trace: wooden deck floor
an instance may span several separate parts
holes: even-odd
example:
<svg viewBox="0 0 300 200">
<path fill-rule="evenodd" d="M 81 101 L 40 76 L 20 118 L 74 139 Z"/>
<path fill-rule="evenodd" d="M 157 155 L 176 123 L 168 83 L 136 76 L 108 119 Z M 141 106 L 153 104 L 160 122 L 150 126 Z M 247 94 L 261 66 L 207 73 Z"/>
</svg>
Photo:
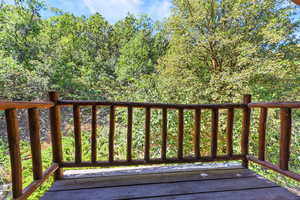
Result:
<svg viewBox="0 0 300 200">
<path fill-rule="evenodd" d="M 224 200 L 292 200 L 300 199 L 296 195 L 281 187 L 257 175 L 252 171 L 238 167 L 230 168 L 208 169 L 195 169 L 180 171 L 156 170 L 149 173 L 119 173 L 112 175 L 108 175 L 104 173 L 97 177 L 75 178 L 69 178 L 56 182 L 48 192 L 44 196 L 41 200 L 95 200 L 103 199 L 108 200 L 135 199 L 168 200 L 172 199 L 183 200 L 215 200 L 219 199 Z"/>
</svg>

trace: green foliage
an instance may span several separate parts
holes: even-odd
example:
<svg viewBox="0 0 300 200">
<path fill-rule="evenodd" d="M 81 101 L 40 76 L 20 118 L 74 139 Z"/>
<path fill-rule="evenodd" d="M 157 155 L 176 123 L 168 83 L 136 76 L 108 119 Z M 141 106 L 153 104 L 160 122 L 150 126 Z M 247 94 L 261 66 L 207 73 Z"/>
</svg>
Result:
<svg viewBox="0 0 300 200">
<path fill-rule="evenodd" d="M 244 0 L 174 0 L 172 13 L 165 23 L 154 22 L 147 16 L 136 17 L 130 14 L 115 24 L 111 24 L 99 13 L 86 17 L 78 17 L 66 12 L 52 8 L 56 15 L 47 19 L 41 18 L 40 11 L 46 8 L 43 1 L 34 0 L 17 1 L 15 5 L 0 4 L 0 99 L 27 100 L 41 99 L 48 90 L 57 90 L 63 98 L 154 102 L 185 103 L 239 102 L 243 93 L 252 93 L 254 101 L 297 100 L 300 96 L 300 49 L 297 31 L 300 27 L 299 22 L 294 16 L 295 8 L 286 0 L 258 0 L 254 3 Z M 269 112 L 267 141 L 268 159 L 275 164 L 278 159 L 278 110 Z M 139 109 L 134 112 L 134 158 L 143 158 L 144 122 L 144 110 Z M 116 158 L 125 159 L 126 139 L 126 111 L 118 111 L 116 134 Z M 160 157 L 160 139 L 161 111 L 156 110 L 151 113 L 151 156 Z M 296 111 L 293 115 L 293 127 L 291 169 L 299 173 L 299 145 L 300 115 Z M 176 155 L 178 117 L 177 111 L 168 111 L 168 157 Z M 201 117 L 201 155 L 208 155 L 210 151 L 210 139 L 211 115 L 210 111 L 203 111 Z M 188 155 L 192 153 L 193 112 L 185 112 L 184 154 Z M 106 120 L 98 131 L 102 137 L 98 138 L 99 159 L 106 159 L 108 150 L 108 125 Z M 65 160 L 74 161 L 74 142 L 72 130 L 67 130 L 63 136 L 64 156 Z M 218 154 L 226 153 L 226 113 L 220 111 L 219 144 Z M 241 112 L 235 111 L 234 153 L 240 152 Z M 258 114 L 255 110 L 252 115 L 254 120 L 251 126 L 251 154 L 257 154 L 257 122 Z M 254 169 L 281 184 L 291 186 L 297 185 L 292 181 L 267 172 L 253 165 Z M 90 160 L 90 132 L 83 132 L 83 160 Z M 25 185 L 31 182 L 30 167 L 30 159 L 24 159 L 24 174 Z M 0 141 L 0 150 L 5 156 L 0 158 L 1 164 L 8 167 L 7 143 Z M 47 158 L 45 165 L 50 164 L 50 148 L 43 150 L 43 158 Z M 104 108 L 100 115 L 103 119 L 107 119 L 108 110 Z M 33 198 L 38 197 L 46 188 L 42 188 Z M 26 153 L 30 149 L 21 144 Z"/>
<path fill-rule="evenodd" d="M 294 8 L 288 4 L 278 0 L 259 1 L 254 4 L 247 1 L 200 1 L 196 0 L 182 1 L 174 1 L 175 6 L 172 16 L 168 19 L 167 28 L 172 36 L 167 54 L 160 61 L 159 68 L 161 73 L 160 80 L 161 90 L 167 93 L 173 93 L 168 100 L 182 102 L 197 102 L 202 101 L 209 102 L 236 101 L 239 94 L 248 93 L 258 95 L 259 99 L 265 99 L 269 97 L 273 100 L 279 99 L 283 100 L 282 89 L 284 89 L 287 98 L 293 97 L 292 88 L 284 87 L 284 83 L 287 79 L 295 84 L 295 78 L 288 75 L 300 66 L 295 59 L 298 55 L 299 49 L 296 38 L 293 34 L 299 26 L 298 22 L 291 22 L 291 15 Z M 271 90 L 275 81 L 279 85 Z M 262 95 L 263 90 L 267 92 Z"/>
</svg>

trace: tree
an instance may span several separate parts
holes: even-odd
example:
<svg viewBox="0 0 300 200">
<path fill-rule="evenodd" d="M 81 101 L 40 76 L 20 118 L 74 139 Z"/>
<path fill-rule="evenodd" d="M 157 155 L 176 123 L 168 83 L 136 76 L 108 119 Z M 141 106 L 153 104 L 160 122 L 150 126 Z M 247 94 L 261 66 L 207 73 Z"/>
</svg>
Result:
<svg viewBox="0 0 300 200">
<path fill-rule="evenodd" d="M 263 88 L 268 88 L 275 81 L 279 83 L 286 79 L 291 70 L 295 68 L 297 64 L 295 60 L 297 50 L 295 46 L 297 42 L 294 34 L 299 22 L 290 21 L 294 7 L 282 0 L 258 0 L 254 3 L 242 0 L 237 1 L 225 0 L 218 1 L 212 0 L 207 1 L 197 0 L 174 0 L 175 7 L 172 14 L 167 23 L 167 28 L 171 36 L 168 53 L 161 60 L 159 65 L 161 90 L 165 92 L 168 100 L 182 102 L 198 102 L 234 101 L 241 93 L 256 93 Z M 284 86 L 278 84 L 277 91 L 271 90 L 267 96 L 259 96 L 260 99 L 271 97 L 280 98 L 278 87 Z"/>
<path fill-rule="evenodd" d="M 130 15 L 122 21 L 118 22 L 115 26 L 115 37 L 118 42 L 119 46 L 118 54 L 120 55 L 118 60 L 117 67 L 117 71 L 118 79 L 124 81 L 137 81 L 144 75 L 150 74 L 155 72 L 155 67 L 159 58 L 164 55 L 168 44 L 166 36 L 162 30 L 162 26 L 158 22 L 154 23 L 149 17 L 145 16 L 141 16 L 140 18 L 136 18 Z"/>
</svg>

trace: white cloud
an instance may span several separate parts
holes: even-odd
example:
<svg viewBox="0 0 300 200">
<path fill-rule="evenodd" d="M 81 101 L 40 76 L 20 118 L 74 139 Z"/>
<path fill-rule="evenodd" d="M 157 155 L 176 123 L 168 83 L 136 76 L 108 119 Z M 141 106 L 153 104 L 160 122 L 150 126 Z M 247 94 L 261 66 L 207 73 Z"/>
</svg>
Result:
<svg viewBox="0 0 300 200">
<path fill-rule="evenodd" d="M 161 1 L 157 1 L 148 9 L 146 13 L 150 15 L 154 20 L 159 20 L 167 17 L 170 16 L 171 8 L 172 4 L 170 0 L 165 0 Z"/>
<path fill-rule="evenodd" d="M 139 9 L 142 3 L 142 0 L 84 0 L 84 2 L 91 12 L 92 13 L 99 12 L 109 20 L 114 22 L 126 16 L 128 12 L 135 14 L 139 14 Z"/>
<path fill-rule="evenodd" d="M 170 0 L 150 0 L 152 1 L 146 0 L 83 0 L 84 4 L 87 6 L 91 13 L 99 12 L 100 13 L 111 22 L 115 22 L 125 17 L 129 13 L 136 14 L 140 14 L 145 13 L 151 16 L 152 18 L 157 20 L 169 16 L 171 4 Z"/>
</svg>

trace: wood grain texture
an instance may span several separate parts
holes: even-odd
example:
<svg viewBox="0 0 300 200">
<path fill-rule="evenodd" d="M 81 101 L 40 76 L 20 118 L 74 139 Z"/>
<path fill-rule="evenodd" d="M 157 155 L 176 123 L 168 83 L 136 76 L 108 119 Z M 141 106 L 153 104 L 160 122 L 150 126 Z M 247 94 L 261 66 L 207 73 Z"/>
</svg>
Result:
<svg viewBox="0 0 300 200">
<path fill-rule="evenodd" d="M 183 158 L 183 145 L 184 129 L 184 111 L 183 109 L 179 109 L 178 112 L 178 133 L 177 150 L 177 156 L 179 160 Z"/>
<path fill-rule="evenodd" d="M 24 109 L 37 108 L 41 108 L 46 109 L 54 106 L 54 103 L 52 102 L 38 102 L 20 101 L 13 101 L 15 102 L 7 101 L 0 101 L 0 110 L 15 109 Z"/>
<path fill-rule="evenodd" d="M 248 107 L 247 107 L 243 109 L 242 126 L 242 131 L 241 146 L 241 150 L 243 155 L 245 155 L 245 157 L 242 162 L 244 167 L 247 168 L 248 168 L 248 161 L 246 157 L 248 155 L 249 151 L 249 141 L 250 123 L 251 109 Z M 244 95 L 243 98 L 243 103 L 247 105 L 251 102 L 251 95 Z"/>
<path fill-rule="evenodd" d="M 217 156 L 218 142 L 218 127 L 219 113 L 218 109 L 212 109 L 212 113 L 211 118 L 212 116 L 211 123 L 211 127 L 211 157 L 214 158 Z"/>
<path fill-rule="evenodd" d="M 91 139 L 91 160 L 92 162 L 96 162 L 97 158 L 97 108 L 96 106 L 92 106 L 92 119 L 91 124 L 92 122 L 91 126 L 92 128 Z"/>
<path fill-rule="evenodd" d="M 15 199 L 18 200 L 22 200 L 26 199 L 42 185 L 49 177 L 55 173 L 55 171 L 59 169 L 59 167 L 57 163 L 53 163 L 43 174 L 41 179 L 35 180 L 23 190 L 23 194 L 17 198 Z"/>
<path fill-rule="evenodd" d="M 168 121 L 167 110 L 168 109 L 164 108 L 162 110 L 162 137 L 161 154 L 161 158 L 162 160 L 166 160 L 167 156 L 166 158 L 167 148 L 167 137 L 168 125 Z"/>
<path fill-rule="evenodd" d="M 127 160 L 129 163 L 132 159 L 132 132 L 133 116 L 133 108 L 134 107 L 130 106 L 128 108 L 128 112 L 127 121 L 128 119 L 127 126 Z"/>
<path fill-rule="evenodd" d="M 90 101 L 70 100 L 60 100 L 57 105 L 67 106 L 71 106 L 75 104 L 77 105 L 84 106 L 93 106 L 91 105 L 105 106 L 126 107 L 131 106 L 135 108 L 143 108 L 147 107 L 160 109 L 164 108 L 173 109 L 191 109 L 193 110 L 197 108 L 204 109 L 208 109 L 217 108 L 221 109 L 230 108 L 243 108 L 248 107 L 244 104 L 231 103 L 219 104 L 178 104 L 158 103 L 152 103 L 132 102 L 122 102 L 102 101 Z"/>
<path fill-rule="evenodd" d="M 92 182 L 97 185 L 83 189 L 75 188 L 67 189 L 67 188 L 60 190 L 48 192 L 42 199 L 65 199 L 67 198 L 76 200 L 77 199 L 143 199 L 154 198 L 158 199 L 168 197 L 176 198 L 176 196 L 184 196 L 192 194 L 192 195 L 209 194 L 214 198 L 216 193 L 224 192 L 241 191 L 249 191 L 260 189 L 262 190 L 259 196 L 258 193 L 251 195 L 258 195 L 255 197 L 259 197 L 265 194 L 263 189 L 280 188 L 279 186 L 260 177 L 252 176 L 246 176 L 235 174 L 230 177 L 225 177 L 219 178 L 215 177 L 210 179 L 201 179 L 206 173 L 199 172 L 198 176 L 195 174 L 190 174 L 186 177 L 180 173 L 176 173 L 171 176 L 155 175 L 156 176 L 137 177 L 127 178 L 131 184 L 127 184 L 124 178 L 119 179 L 115 177 L 110 184 L 108 177 L 102 183 L 100 180 Z M 286 190 L 281 190 L 281 197 L 286 198 L 296 197 Z M 82 188 L 86 184 L 90 184 L 91 182 L 79 182 L 77 184 L 81 184 Z M 76 185 L 75 179 L 73 181 L 73 186 Z M 278 193 L 274 194 L 278 199 Z"/>
<path fill-rule="evenodd" d="M 221 192 L 211 193 L 199 193 L 179 195 L 175 196 L 171 195 L 162 197 L 152 198 L 146 198 L 149 200 L 174 200 L 172 199 L 181 200 L 203 200 L 201 199 L 210 200 L 242 200 L 240 199 L 247 200 L 298 200 L 298 198 L 294 195 L 288 192 L 286 189 L 278 187 L 266 187 L 268 188 L 263 188 L 244 190 L 230 190 Z"/>
<path fill-rule="evenodd" d="M 249 107 L 253 108 L 257 107 L 274 108 L 300 108 L 300 101 L 297 101 L 293 102 L 268 102 L 252 103 L 248 104 Z"/>
<path fill-rule="evenodd" d="M 116 107 L 112 106 L 110 108 L 110 119 L 109 124 L 110 122 L 109 131 L 109 162 L 113 162 L 114 160 L 114 143 L 115 127 L 115 108 Z"/>
<path fill-rule="evenodd" d="M 259 149 L 258 156 L 259 160 L 265 161 L 265 147 L 266 143 L 265 141 L 266 135 L 266 131 L 267 113 L 268 109 L 263 107 L 260 111 L 259 124 L 259 130 L 258 128 L 259 136 Z"/>
<path fill-rule="evenodd" d="M 227 139 L 227 155 L 230 156 L 233 154 L 233 132 L 234 116 L 234 110 L 235 109 L 231 108 L 229 110 L 228 108 L 227 115 L 227 125 L 226 129 Z"/>
<path fill-rule="evenodd" d="M 29 125 L 30 141 L 32 158 L 32 162 L 33 176 L 34 180 L 37 180 L 42 178 L 42 160 L 41 153 L 40 134 L 40 117 L 39 110 L 36 108 L 30 108 L 32 109 L 28 109 L 28 121 Z"/>
<path fill-rule="evenodd" d="M 73 118 L 74 126 L 74 130 L 75 148 L 75 161 L 77 164 L 82 162 L 82 149 L 81 132 L 81 128 L 80 111 L 80 107 L 78 105 L 74 105 L 73 108 L 73 114 L 74 120 Z"/>
<path fill-rule="evenodd" d="M 151 110 L 148 106 L 145 110 L 145 138 L 144 153 L 144 157 L 145 161 L 149 161 L 150 159 L 150 125 L 151 121 L 150 123 L 151 117 Z"/>
<path fill-rule="evenodd" d="M 267 161 L 262 161 L 252 156 L 247 156 L 248 160 L 249 160 L 258 164 L 269 169 L 270 169 L 283 175 L 291 178 L 299 182 L 300 182 L 300 175 L 294 172 L 288 171 L 289 170 L 284 170 L 279 167 L 278 166 L 271 163 Z"/>
<path fill-rule="evenodd" d="M 200 125 L 201 115 L 201 111 L 200 109 L 196 109 L 194 115 L 194 128 L 193 139 L 194 155 L 196 158 L 200 158 L 200 131 L 201 127 Z"/>
<path fill-rule="evenodd" d="M 16 198 L 20 197 L 22 194 L 22 167 L 20 151 L 20 144 L 19 125 L 18 123 L 16 109 L 10 109 L 5 111 L 6 120 L 7 128 L 8 140 L 10 157 L 11 165 L 11 173 L 12 183 L 13 197 Z"/>
<path fill-rule="evenodd" d="M 284 170 L 288 170 L 289 166 L 290 149 L 291 131 L 292 124 L 291 113 L 291 108 L 281 108 L 280 111 L 280 158 L 279 167 Z"/>
<path fill-rule="evenodd" d="M 50 118 L 51 139 L 52 143 L 52 150 L 53 162 L 58 163 L 59 167 L 62 162 L 63 158 L 62 147 L 62 142 L 61 125 L 61 111 L 59 106 L 57 106 L 57 102 L 59 98 L 59 94 L 56 92 L 49 92 L 49 100 L 53 102 L 56 106 L 51 107 L 49 112 Z M 55 180 L 57 180 L 62 179 L 63 175 L 63 170 L 64 169 L 60 168 L 59 169 L 55 171 L 55 177 L 54 175 Z"/>
<path fill-rule="evenodd" d="M 186 171 L 162 172 L 145 174 L 134 174 L 111 176 L 105 176 L 107 175 L 100 176 L 94 175 L 93 177 L 85 178 L 70 178 L 62 180 L 55 182 L 53 186 L 48 191 L 59 191 L 75 189 L 101 188 L 109 187 L 139 185 L 148 184 L 183 182 L 193 181 L 225 179 L 236 178 L 255 177 L 256 175 L 254 172 L 247 169 L 241 168 L 227 169 L 223 169 L 200 169 L 194 170 L 190 169 L 186 169 Z"/>
</svg>

